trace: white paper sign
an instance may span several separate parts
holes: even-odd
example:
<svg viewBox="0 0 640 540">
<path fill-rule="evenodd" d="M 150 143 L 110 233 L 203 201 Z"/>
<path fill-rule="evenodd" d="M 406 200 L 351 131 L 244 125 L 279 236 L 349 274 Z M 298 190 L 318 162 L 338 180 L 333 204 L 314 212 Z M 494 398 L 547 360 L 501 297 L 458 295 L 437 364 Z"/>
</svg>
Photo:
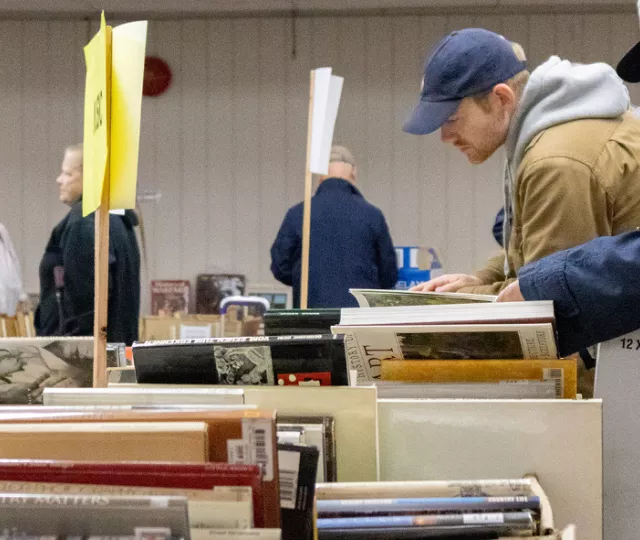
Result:
<svg viewBox="0 0 640 540">
<path fill-rule="evenodd" d="M 332 68 L 317 68 L 315 72 L 313 111 L 311 121 L 311 146 L 310 167 L 311 173 L 322 174 L 327 174 L 330 151 L 332 144 L 334 127 L 337 116 L 344 78 L 332 75 Z"/>
<path fill-rule="evenodd" d="M 212 324 L 198 325 L 180 324 L 180 340 L 191 339 L 203 339 L 212 337 Z"/>
</svg>

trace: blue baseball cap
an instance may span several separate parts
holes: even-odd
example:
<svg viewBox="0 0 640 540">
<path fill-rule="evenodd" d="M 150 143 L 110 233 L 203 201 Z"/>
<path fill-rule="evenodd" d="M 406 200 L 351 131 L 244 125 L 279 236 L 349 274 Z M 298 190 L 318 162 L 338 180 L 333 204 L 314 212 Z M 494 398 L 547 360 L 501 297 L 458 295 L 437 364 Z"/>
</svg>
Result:
<svg viewBox="0 0 640 540">
<path fill-rule="evenodd" d="M 457 109 L 462 99 L 488 91 L 497 84 L 504 82 L 527 68 L 525 61 L 519 60 L 514 51 L 512 43 L 502 36 L 487 30 L 476 28 L 471 28 L 452 32 L 440 42 L 426 64 L 420 101 L 403 127 L 404 132 L 419 135 L 429 134 L 439 129 Z"/>
</svg>

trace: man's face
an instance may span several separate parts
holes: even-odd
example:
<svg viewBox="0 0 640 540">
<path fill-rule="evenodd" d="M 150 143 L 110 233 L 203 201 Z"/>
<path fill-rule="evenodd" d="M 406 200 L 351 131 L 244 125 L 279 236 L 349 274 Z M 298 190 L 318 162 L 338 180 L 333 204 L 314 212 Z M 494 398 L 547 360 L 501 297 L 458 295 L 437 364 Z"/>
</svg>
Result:
<svg viewBox="0 0 640 540">
<path fill-rule="evenodd" d="M 56 181 L 60 191 L 59 198 L 61 202 L 70 205 L 79 200 L 82 195 L 82 183 L 83 179 L 82 166 L 82 154 L 78 151 L 66 151 L 61 167 L 61 171 Z"/>
<path fill-rule="evenodd" d="M 480 164 L 487 160 L 505 141 L 509 125 L 510 115 L 498 100 L 489 98 L 481 104 L 471 98 L 466 98 L 462 100 L 457 110 L 440 129 L 441 133 L 441 140 L 446 143 L 451 143 L 463 153 L 472 164 Z"/>
</svg>

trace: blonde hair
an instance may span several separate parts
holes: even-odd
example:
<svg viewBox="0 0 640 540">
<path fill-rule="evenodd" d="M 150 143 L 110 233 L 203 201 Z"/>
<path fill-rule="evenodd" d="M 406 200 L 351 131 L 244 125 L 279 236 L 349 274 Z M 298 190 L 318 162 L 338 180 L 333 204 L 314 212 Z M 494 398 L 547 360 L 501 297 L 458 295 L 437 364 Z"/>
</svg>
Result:
<svg viewBox="0 0 640 540">
<path fill-rule="evenodd" d="M 79 167 L 81 171 L 83 168 L 83 143 L 75 143 L 77 144 L 70 145 L 65 148 L 65 154 L 68 153 L 78 153 L 79 155 Z"/>
<path fill-rule="evenodd" d="M 530 73 L 526 68 L 502 83 L 507 85 L 515 94 L 517 99 L 519 100 L 530 77 Z M 476 103 L 486 110 L 489 108 L 488 101 L 488 97 L 492 90 L 487 91 L 472 97 Z M 511 44 L 514 53 L 517 59 L 522 62 L 526 62 L 526 55 L 521 45 L 513 41 Z"/>
</svg>

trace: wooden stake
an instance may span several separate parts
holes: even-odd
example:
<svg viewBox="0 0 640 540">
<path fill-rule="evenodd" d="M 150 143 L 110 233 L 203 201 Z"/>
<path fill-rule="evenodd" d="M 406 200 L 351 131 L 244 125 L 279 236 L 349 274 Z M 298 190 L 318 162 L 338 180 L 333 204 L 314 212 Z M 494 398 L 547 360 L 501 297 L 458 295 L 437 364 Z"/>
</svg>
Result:
<svg viewBox="0 0 640 540">
<path fill-rule="evenodd" d="M 110 149 L 109 149 L 105 172 L 100 206 L 95 213 L 95 230 L 94 293 L 94 354 L 93 387 L 107 387 L 106 355 L 108 311 L 109 250 L 109 210 L 110 188 Z M 110 147 L 111 121 L 111 96 L 109 90 L 111 86 L 111 50 L 112 40 L 111 27 L 106 27 L 107 49 L 107 82 L 106 109 L 107 143 Z"/>
<path fill-rule="evenodd" d="M 310 240 L 310 224 L 312 176 L 310 168 L 312 133 L 312 122 L 314 99 L 315 71 L 312 70 L 310 76 L 310 91 L 308 115 L 307 151 L 306 160 L 305 184 L 303 210 L 302 247 L 301 274 L 300 305 L 300 309 L 307 309 L 308 303 L 309 256 Z"/>
</svg>

